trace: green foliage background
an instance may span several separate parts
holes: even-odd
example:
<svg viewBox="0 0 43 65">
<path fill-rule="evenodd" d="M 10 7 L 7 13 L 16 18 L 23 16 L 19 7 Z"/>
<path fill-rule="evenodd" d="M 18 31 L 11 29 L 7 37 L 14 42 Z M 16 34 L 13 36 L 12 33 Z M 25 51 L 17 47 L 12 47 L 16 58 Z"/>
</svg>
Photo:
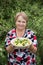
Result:
<svg viewBox="0 0 43 65">
<path fill-rule="evenodd" d="M 7 65 L 7 61 L 6 57 L 7 59 L 7 54 L 4 47 L 5 46 L 4 39 L 5 41 L 5 37 L 8 31 L 15 27 L 15 25 L 14 18 L 17 12 L 23 11 L 27 14 L 28 18 L 28 28 L 29 28 L 34 31 L 37 36 L 38 43 L 38 47 L 37 58 L 36 57 L 37 61 L 37 65 L 43 65 L 43 0 L 0 0 L 0 65 Z"/>
</svg>

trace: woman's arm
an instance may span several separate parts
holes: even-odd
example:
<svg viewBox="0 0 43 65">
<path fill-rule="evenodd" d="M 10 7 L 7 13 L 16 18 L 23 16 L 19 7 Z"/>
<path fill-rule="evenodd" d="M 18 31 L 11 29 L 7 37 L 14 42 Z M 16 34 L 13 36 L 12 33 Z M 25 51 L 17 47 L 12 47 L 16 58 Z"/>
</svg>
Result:
<svg viewBox="0 0 43 65">
<path fill-rule="evenodd" d="M 15 47 L 11 44 L 6 47 L 6 51 L 9 53 L 12 53 L 13 52 Z"/>
<path fill-rule="evenodd" d="M 31 52 L 36 53 L 37 51 L 37 47 L 36 47 L 32 44 L 29 48 Z"/>
<path fill-rule="evenodd" d="M 8 53 L 12 53 L 13 52 L 15 47 L 10 43 L 13 38 L 12 37 L 12 30 L 8 32 L 6 36 L 5 43 L 5 49 L 6 49 Z"/>
<path fill-rule="evenodd" d="M 36 53 L 37 51 L 37 47 L 38 43 L 37 42 L 37 38 L 34 32 L 32 31 L 30 31 L 30 39 L 32 42 L 30 43 L 32 43 L 30 47 L 29 48 L 31 52 Z M 28 36 L 29 36 L 29 35 L 28 34 Z"/>
</svg>

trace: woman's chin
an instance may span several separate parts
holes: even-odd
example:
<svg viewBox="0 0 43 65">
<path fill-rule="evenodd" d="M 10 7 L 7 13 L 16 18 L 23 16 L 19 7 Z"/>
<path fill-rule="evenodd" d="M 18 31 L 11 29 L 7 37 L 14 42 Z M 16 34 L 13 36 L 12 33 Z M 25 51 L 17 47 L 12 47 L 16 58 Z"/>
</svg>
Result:
<svg viewBox="0 0 43 65">
<path fill-rule="evenodd" d="M 25 28 L 18 28 L 19 30 L 23 30 Z"/>
</svg>

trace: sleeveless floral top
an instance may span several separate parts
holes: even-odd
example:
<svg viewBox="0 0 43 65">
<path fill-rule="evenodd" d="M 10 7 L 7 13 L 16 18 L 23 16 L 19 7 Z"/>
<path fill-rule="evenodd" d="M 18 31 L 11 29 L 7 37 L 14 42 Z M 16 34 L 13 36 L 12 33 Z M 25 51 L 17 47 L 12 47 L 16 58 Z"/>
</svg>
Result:
<svg viewBox="0 0 43 65">
<path fill-rule="evenodd" d="M 36 65 L 36 58 L 35 60 L 36 56 L 34 53 L 30 53 L 32 52 L 28 49 L 13 49 L 15 50 L 11 53 L 8 53 L 8 65 Z M 30 39 L 31 40 L 33 45 L 36 47 L 37 47 L 37 41 L 35 33 L 29 29 L 26 29 L 25 33 L 23 37 L 26 38 Z M 9 44 L 10 46 L 10 41 L 15 38 L 17 37 L 16 34 L 16 29 L 15 28 L 11 30 L 10 30 L 6 36 L 5 42 L 5 46 L 6 48 Z"/>
</svg>

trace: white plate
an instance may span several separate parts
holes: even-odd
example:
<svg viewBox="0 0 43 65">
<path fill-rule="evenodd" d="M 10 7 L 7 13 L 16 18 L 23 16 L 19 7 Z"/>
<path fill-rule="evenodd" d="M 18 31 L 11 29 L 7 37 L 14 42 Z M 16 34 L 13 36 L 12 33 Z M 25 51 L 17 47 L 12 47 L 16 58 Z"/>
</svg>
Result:
<svg viewBox="0 0 43 65">
<path fill-rule="evenodd" d="M 17 48 L 26 48 L 28 46 L 29 48 L 32 43 L 32 41 L 30 39 L 26 38 L 16 38 L 11 40 L 11 44 Z M 25 46 L 21 45 L 23 44 L 19 42 L 16 46 L 15 40 L 17 43 L 17 40 L 24 42 L 26 42 L 21 40 L 27 40 L 29 41 L 25 43 Z"/>
</svg>

